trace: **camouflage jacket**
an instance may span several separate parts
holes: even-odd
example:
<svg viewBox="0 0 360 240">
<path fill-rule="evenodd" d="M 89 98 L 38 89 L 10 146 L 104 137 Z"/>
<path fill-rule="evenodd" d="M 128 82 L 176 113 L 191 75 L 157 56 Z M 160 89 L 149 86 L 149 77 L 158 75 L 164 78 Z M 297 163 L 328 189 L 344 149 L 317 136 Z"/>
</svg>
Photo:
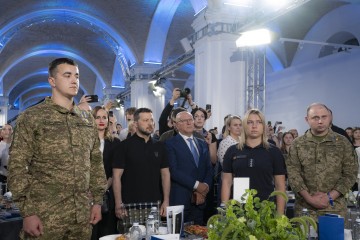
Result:
<svg viewBox="0 0 360 240">
<path fill-rule="evenodd" d="M 337 212 L 342 215 L 346 209 L 345 195 L 353 185 L 356 180 L 358 169 L 358 162 L 353 147 L 345 137 L 330 130 L 327 136 L 320 142 L 315 139 L 309 130 L 304 135 L 295 139 L 290 149 L 289 155 L 286 162 L 289 181 L 292 189 L 296 194 L 296 213 L 303 208 L 307 208 L 318 216 L 322 212 Z M 297 193 L 302 190 L 306 190 L 311 194 L 318 192 L 323 192 L 327 193 L 332 190 L 336 190 L 341 193 L 340 197 L 336 199 L 334 207 L 329 206 L 328 208 L 319 211 L 306 203 L 304 199 Z"/>
<path fill-rule="evenodd" d="M 82 221 L 89 218 L 90 198 L 91 194 L 95 202 L 101 203 L 103 194 L 105 190 L 106 180 L 102 159 L 102 155 L 99 149 L 100 143 L 92 114 L 82 110 L 75 106 L 70 111 L 54 103 L 50 98 L 46 98 L 44 102 L 32 107 L 20 114 L 17 120 L 10 152 L 9 169 L 9 188 L 13 194 L 14 200 L 17 204 L 23 216 L 37 215 L 40 217 L 44 210 L 50 211 L 50 206 L 65 207 L 60 205 L 65 202 L 75 203 L 70 207 L 76 214 L 76 219 Z"/>
</svg>

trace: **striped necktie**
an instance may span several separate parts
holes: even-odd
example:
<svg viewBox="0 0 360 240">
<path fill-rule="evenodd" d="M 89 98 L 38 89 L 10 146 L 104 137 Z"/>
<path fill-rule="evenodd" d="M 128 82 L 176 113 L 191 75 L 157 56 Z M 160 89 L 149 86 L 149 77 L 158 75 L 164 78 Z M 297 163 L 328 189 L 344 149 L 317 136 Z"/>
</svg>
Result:
<svg viewBox="0 0 360 240">
<path fill-rule="evenodd" d="M 190 145 L 190 149 L 194 158 L 194 160 L 196 164 L 196 166 L 198 166 L 199 160 L 199 155 L 197 151 L 193 142 L 193 139 L 192 138 L 188 138 L 187 141 L 189 141 Z"/>
</svg>

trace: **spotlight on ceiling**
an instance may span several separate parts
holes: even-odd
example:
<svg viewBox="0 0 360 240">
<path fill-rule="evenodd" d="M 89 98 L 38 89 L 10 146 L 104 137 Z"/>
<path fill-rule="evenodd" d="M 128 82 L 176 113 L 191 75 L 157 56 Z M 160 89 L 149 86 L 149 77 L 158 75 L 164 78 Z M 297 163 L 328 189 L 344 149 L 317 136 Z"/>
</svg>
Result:
<svg viewBox="0 0 360 240">
<path fill-rule="evenodd" d="M 165 90 L 164 86 L 163 86 L 167 79 L 162 77 L 155 81 L 150 81 L 149 83 L 149 87 L 150 89 L 156 97 L 159 97 L 165 94 L 166 90 Z"/>
<path fill-rule="evenodd" d="M 236 40 L 236 46 L 239 47 L 244 47 L 261 45 L 268 44 L 271 42 L 271 35 L 269 30 L 265 29 L 257 29 L 259 30 L 254 30 L 242 33 L 240 37 Z"/>
</svg>

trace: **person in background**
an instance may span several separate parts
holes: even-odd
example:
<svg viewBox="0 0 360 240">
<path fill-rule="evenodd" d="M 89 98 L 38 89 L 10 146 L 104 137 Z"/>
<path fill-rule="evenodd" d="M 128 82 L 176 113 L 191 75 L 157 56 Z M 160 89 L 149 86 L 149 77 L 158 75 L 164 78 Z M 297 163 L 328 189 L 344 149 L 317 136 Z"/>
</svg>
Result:
<svg viewBox="0 0 360 240">
<path fill-rule="evenodd" d="M 208 118 L 208 113 L 205 109 L 201 108 L 196 108 L 192 110 L 191 114 L 193 114 L 195 131 L 196 131 L 204 136 L 205 140 L 209 147 L 210 157 L 212 164 L 215 165 L 217 161 L 217 140 L 215 135 L 205 130 L 204 127 L 205 123 Z"/>
<path fill-rule="evenodd" d="M 295 210 L 295 215 L 299 217 L 303 208 L 308 208 L 311 217 L 317 221 L 319 216 L 328 213 L 340 214 L 341 216 L 345 217 L 347 206 L 345 196 L 356 181 L 358 170 L 358 162 L 353 148 L 346 137 L 332 131 L 330 127 L 332 118 L 329 108 L 325 105 L 321 103 L 313 103 L 307 109 L 307 113 L 305 119 L 310 128 L 306 131 L 304 135 L 296 138 L 291 146 L 287 162 L 287 167 L 289 183 L 293 191 L 296 195 Z"/>
<path fill-rule="evenodd" d="M 299 134 L 298 133 L 297 129 L 290 129 L 289 132 L 293 134 L 294 138 L 297 138 Z"/>
<path fill-rule="evenodd" d="M 223 162 L 224 156 L 226 152 L 229 147 L 239 143 L 242 127 L 242 122 L 240 117 L 235 115 L 232 115 L 227 118 L 225 126 L 225 130 L 223 135 L 223 139 L 220 143 L 219 148 L 217 152 L 217 156 L 220 163 L 222 166 Z"/>
<path fill-rule="evenodd" d="M 130 120 L 128 123 L 128 133 L 127 138 L 129 138 L 135 134 L 137 130 L 137 126 L 134 120 Z"/>
<path fill-rule="evenodd" d="M 285 132 L 282 136 L 282 141 L 281 148 L 280 148 L 282 153 L 283 153 L 285 157 L 285 161 L 289 152 L 290 147 L 295 138 L 294 137 L 292 133 L 290 132 Z"/>
<path fill-rule="evenodd" d="M 23 218 L 23 230 L 21 234 L 22 239 L 34 238 L 49 239 L 89 239 L 91 235 L 91 229 L 90 224 L 95 224 L 101 220 L 101 208 L 106 181 L 100 149 L 100 143 L 94 119 L 90 112 L 79 109 L 74 103 L 73 97 L 78 94 L 79 86 L 79 73 L 78 66 L 73 60 L 66 58 L 58 58 L 50 63 L 48 81 L 52 90 L 52 96 L 47 98 L 42 102 L 22 112 L 17 119 L 10 151 L 8 185 L 13 195 L 13 199 Z"/>
<path fill-rule="evenodd" d="M 116 126 L 116 130 L 118 135 L 119 135 L 122 129 L 122 125 L 119 123 L 117 123 Z"/>
<path fill-rule="evenodd" d="M 154 140 L 159 141 L 160 137 L 159 132 L 159 130 L 155 130 L 154 134 L 153 135 Z"/>
<path fill-rule="evenodd" d="M 161 114 L 158 122 L 159 124 L 159 134 L 160 136 L 164 133 L 170 130 L 174 130 L 174 123 L 171 114 L 174 109 L 175 102 L 179 99 L 181 94 L 181 90 L 178 88 L 174 88 L 172 93 L 172 97 L 167 105 L 166 105 Z M 193 109 L 197 107 L 197 106 L 195 102 L 193 102 L 191 94 L 190 93 L 186 96 L 189 106 Z"/>
<path fill-rule="evenodd" d="M 353 140 L 352 142 L 355 149 L 359 147 L 360 147 L 360 128 L 358 127 L 354 127 L 353 130 L 353 134 L 352 136 Z"/>
<path fill-rule="evenodd" d="M 129 133 L 129 124 L 133 119 L 134 111 L 135 113 L 136 109 L 135 107 L 129 107 L 131 108 L 127 108 L 125 111 L 126 123 L 127 121 L 128 127 L 126 128 L 124 128 L 120 131 L 119 138 L 122 141 L 131 136 L 131 133 Z"/>
<path fill-rule="evenodd" d="M 228 117 L 232 116 L 232 114 L 227 114 L 224 118 L 224 124 L 222 128 L 221 133 L 219 135 L 219 141 L 220 139 L 219 143 L 223 138 L 223 135 L 225 131 L 226 127 L 226 121 Z"/>
<path fill-rule="evenodd" d="M 280 149 L 284 157 L 286 163 L 288 157 L 289 151 L 293 141 L 294 141 L 294 137 L 292 133 L 290 132 L 285 132 L 282 136 L 281 147 Z M 290 191 L 291 189 L 288 183 L 288 177 L 286 173 L 286 189 Z"/>
<path fill-rule="evenodd" d="M 9 148 L 11 144 L 12 140 L 12 136 L 13 130 L 12 126 L 9 124 L 5 124 L 0 131 L 0 137 L 1 135 L 2 139 L 0 142 L 0 182 L 5 183 L 7 182 L 8 170 L 7 170 L 9 159 Z M 6 189 L 4 188 L 2 192 L 4 193 Z M 0 188 L 2 187 L 1 185 Z"/>
<path fill-rule="evenodd" d="M 96 240 L 104 236 L 118 233 L 117 230 L 117 219 L 115 213 L 115 202 L 113 190 L 112 185 L 112 158 L 114 151 L 115 146 L 121 142 L 117 137 L 115 137 L 110 133 L 109 122 L 110 120 L 108 111 L 103 107 L 97 106 L 93 109 L 92 114 L 95 119 L 96 124 L 100 141 L 100 151 L 102 152 L 104 169 L 106 175 L 107 181 L 107 193 L 108 201 L 107 212 L 103 212 L 101 221 L 94 225 L 91 239 Z"/>
<path fill-rule="evenodd" d="M 280 142 L 277 135 L 274 133 L 274 129 L 271 125 L 270 123 L 270 125 L 268 124 L 266 128 L 266 132 L 268 140 L 268 142 L 278 147 L 279 149 L 280 147 Z"/>
<path fill-rule="evenodd" d="M 359 127 L 355 127 L 353 128 L 352 139 L 352 143 L 357 155 L 359 164 L 360 164 L 360 129 Z M 357 191 L 359 187 L 360 171 L 360 165 L 359 168 L 357 182 L 353 185 L 352 189 L 353 191 Z"/>
<path fill-rule="evenodd" d="M 215 171 L 216 173 L 217 159 L 217 141 L 216 137 L 212 132 L 206 131 L 204 127 L 206 120 L 210 118 L 211 114 L 211 110 L 206 110 L 202 108 L 194 108 L 191 113 L 194 118 L 194 123 L 195 131 L 204 136 L 205 140 L 208 145 L 211 163 L 212 163 L 214 175 L 214 179 L 216 176 Z M 215 181 L 212 181 L 211 185 L 209 185 L 209 190 L 210 194 L 207 195 L 206 202 L 206 207 L 204 213 L 204 222 L 206 222 L 212 215 L 216 214 L 217 210 L 216 211 L 217 203 L 214 189 L 215 187 Z"/>
<path fill-rule="evenodd" d="M 80 100 L 77 106 L 78 106 L 79 109 L 86 111 L 91 111 L 92 109 L 92 108 L 89 103 L 90 100 L 91 102 L 91 97 L 86 95 L 83 95 Z"/>
<path fill-rule="evenodd" d="M 205 203 L 209 189 L 212 184 L 213 174 L 213 169 L 210 160 L 208 145 L 205 141 L 193 136 L 194 128 L 194 120 L 192 115 L 186 111 L 182 111 L 176 115 L 176 119 L 175 126 L 178 131 L 177 135 L 165 141 L 169 161 L 171 178 L 170 205 L 184 205 L 184 222 L 189 222 L 191 221 L 198 225 L 204 225 L 204 213 Z"/>
<path fill-rule="evenodd" d="M 351 127 L 347 127 L 345 130 L 345 131 L 351 140 L 353 140 L 353 137 L 352 139 L 353 135 L 353 128 Z"/>
<path fill-rule="evenodd" d="M 265 116 L 257 109 L 251 109 L 244 116 L 242 124 L 242 129 L 239 144 L 229 147 L 224 157 L 223 168 L 223 173 L 221 195 L 221 201 L 225 202 L 229 200 L 231 195 L 231 188 L 234 177 L 246 177 L 250 179 L 250 189 L 257 189 L 257 196 L 261 200 L 267 200 L 274 189 L 285 193 L 285 175 L 286 171 L 284 158 L 279 149 L 272 144 L 269 144 L 266 133 Z M 276 198 L 277 213 L 284 214 L 285 206 L 285 201 L 282 197 L 278 196 Z"/>
<path fill-rule="evenodd" d="M 215 182 L 217 182 L 217 193 L 221 193 L 222 177 L 222 167 L 224 156 L 228 148 L 238 143 L 240 139 L 241 132 L 242 126 L 242 122 L 240 117 L 235 115 L 232 115 L 227 117 L 225 123 L 225 127 L 223 135 L 223 139 L 220 141 L 218 151 L 217 150 L 218 163 L 214 170 L 217 173 L 215 178 L 214 179 Z M 221 204 L 221 194 L 218 194 L 217 199 L 217 205 Z"/>
<path fill-rule="evenodd" d="M 329 109 L 331 121 L 330 122 L 330 127 L 332 131 L 344 136 L 348 139 L 351 144 L 352 142 L 352 140 L 348 135 L 345 130 L 335 125 L 334 126 L 333 119 L 333 114 L 331 109 L 329 108 L 327 109 Z"/>
<path fill-rule="evenodd" d="M 215 135 L 216 138 L 218 135 L 218 131 L 217 127 L 213 127 L 215 128 L 209 130 L 209 132 Z"/>
</svg>

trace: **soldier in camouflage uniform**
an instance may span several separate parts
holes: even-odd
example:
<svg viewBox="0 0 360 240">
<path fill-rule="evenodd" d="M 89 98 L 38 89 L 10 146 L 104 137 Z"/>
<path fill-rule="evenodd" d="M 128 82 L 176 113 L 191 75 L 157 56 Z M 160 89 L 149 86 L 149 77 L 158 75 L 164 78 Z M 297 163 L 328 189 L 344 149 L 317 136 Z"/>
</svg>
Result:
<svg viewBox="0 0 360 240">
<path fill-rule="evenodd" d="M 77 64 L 70 59 L 62 58 L 53 61 L 49 67 L 49 82 L 52 88 L 52 98 L 48 97 L 41 103 L 26 110 L 18 117 L 14 133 L 14 139 L 10 151 L 9 178 L 9 187 L 13 194 L 13 198 L 20 210 L 23 217 L 23 230 L 20 237 L 24 239 L 30 238 L 47 239 L 90 239 L 91 229 L 90 224 L 96 224 L 101 218 L 101 210 L 102 196 L 105 190 L 106 180 L 103 169 L 102 156 L 99 148 L 100 144 L 94 120 L 91 113 L 79 109 L 73 102 L 73 97 L 78 94 L 79 84 L 79 76 Z"/>
<path fill-rule="evenodd" d="M 358 163 L 353 148 L 347 139 L 343 136 L 332 131 L 330 128 L 331 117 L 329 109 L 323 104 L 319 103 L 314 103 L 308 107 L 307 114 L 305 118 L 310 128 L 304 135 L 295 139 L 290 149 L 289 157 L 287 161 L 287 167 L 289 182 L 292 189 L 296 194 L 295 215 L 300 216 L 302 208 L 307 208 L 314 219 L 317 220 L 317 217 L 325 213 L 333 213 L 345 216 L 347 205 L 344 197 L 356 180 L 358 169 Z"/>
</svg>

